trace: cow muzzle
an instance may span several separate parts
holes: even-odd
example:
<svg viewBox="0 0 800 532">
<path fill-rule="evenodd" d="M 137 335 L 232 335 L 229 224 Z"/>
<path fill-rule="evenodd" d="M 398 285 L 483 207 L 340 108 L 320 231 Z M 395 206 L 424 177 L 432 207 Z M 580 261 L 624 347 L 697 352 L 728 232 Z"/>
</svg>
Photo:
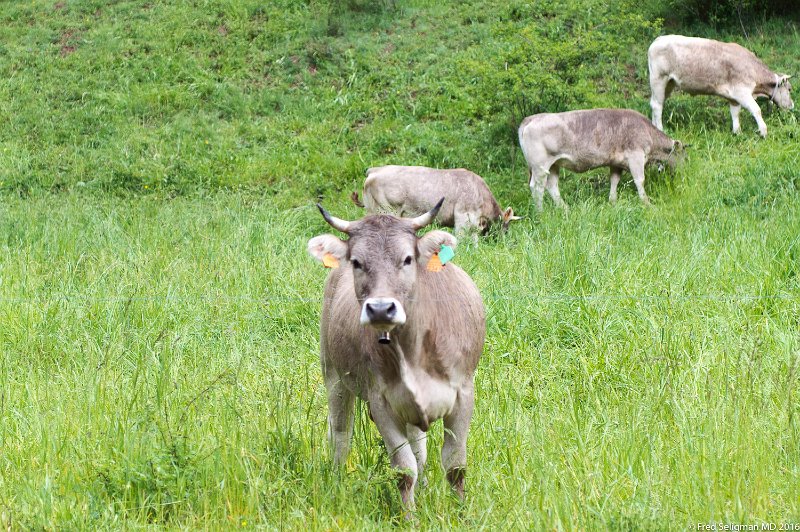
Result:
<svg viewBox="0 0 800 532">
<path fill-rule="evenodd" d="M 406 315 L 402 304 L 397 300 L 393 298 L 367 298 L 363 304 L 360 320 L 361 324 L 370 326 L 380 331 L 388 332 L 398 325 L 403 325 L 406 320 Z"/>
</svg>

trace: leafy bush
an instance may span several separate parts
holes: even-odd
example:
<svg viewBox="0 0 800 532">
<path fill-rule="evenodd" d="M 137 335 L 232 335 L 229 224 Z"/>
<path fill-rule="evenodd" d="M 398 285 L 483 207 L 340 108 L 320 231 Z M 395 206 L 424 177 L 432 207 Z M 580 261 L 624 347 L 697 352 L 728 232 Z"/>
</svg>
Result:
<svg viewBox="0 0 800 532">
<path fill-rule="evenodd" d="M 782 15 L 798 11 L 798 3 L 794 0 L 667 0 L 654 3 L 654 11 L 657 15 L 683 22 L 693 22 L 697 21 L 710 24 L 742 22 L 757 16 Z"/>
<path fill-rule="evenodd" d="M 477 81 L 473 85 L 472 100 L 485 102 L 487 113 L 498 115 L 515 130 L 525 116 L 542 112 L 557 112 L 576 108 L 609 105 L 622 93 L 627 99 L 629 91 L 643 87 L 646 75 L 645 48 L 660 31 L 660 21 L 648 19 L 627 0 L 606 2 L 598 0 L 568 5 L 552 0 L 537 0 L 531 4 L 510 6 L 507 18 L 495 26 L 494 43 L 484 43 L 474 49 L 474 55 L 464 60 L 462 66 Z M 606 93 L 614 93 L 610 100 Z"/>
</svg>

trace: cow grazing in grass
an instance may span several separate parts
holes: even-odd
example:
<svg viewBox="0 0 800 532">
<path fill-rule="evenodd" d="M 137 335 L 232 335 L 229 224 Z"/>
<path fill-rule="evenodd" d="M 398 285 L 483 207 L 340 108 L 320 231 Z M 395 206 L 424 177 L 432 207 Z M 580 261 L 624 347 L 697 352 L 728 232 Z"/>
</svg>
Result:
<svg viewBox="0 0 800 532">
<path fill-rule="evenodd" d="M 529 168 L 530 186 L 537 209 L 542 209 L 544 191 L 546 187 L 556 205 L 567 207 L 560 195 L 558 184 L 560 168 L 581 172 L 600 167 L 610 167 L 611 190 L 609 198 L 612 203 L 617 200 L 617 187 L 623 170 L 630 170 L 640 198 L 645 204 L 650 203 L 644 189 L 645 165 L 652 161 L 668 162 L 671 166 L 683 151 L 683 146 L 654 127 L 646 117 L 636 111 L 612 109 L 594 109 L 555 113 L 547 113 L 530 116 L 523 121 L 519 129 L 519 141 Z"/>
<path fill-rule="evenodd" d="M 675 35 L 660 36 L 649 46 L 648 59 L 651 93 L 652 122 L 659 130 L 663 130 L 662 115 L 664 102 L 676 87 L 692 95 L 717 95 L 729 101 L 734 134 L 740 131 L 739 115 L 742 107 L 748 110 L 756 120 L 761 137 L 767 137 L 767 128 L 755 98 L 766 97 L 783 109 L 792 109 L 794 105 L 791 96 L 790 76 L 777 74 L 772 71 L 750 51 L 736 43 L 726 43 L 713 40 Z"/>
<path fill-rule="evenodd" d="M 416 232 L 433 221 L 442 203 L 441 199 L 430 212 L 409 220 L 388 215 L 369 215 L 353 223 L 333 217 L 320 206 L 323 217 L 334 228 L 348 235 L 347 241 L 326 233 L 309 240 L 308 253 L 333 268 L 326 281 L 321 321 L 321 365 L 328 396 L 328 423 L 334 463 L 344 464 L 350 450 L 355 396 L 367 402 L 370 413 L 385 443 L 393 467 L 400 472 L 399 490 L 406 509 L 413 508 L 415 487 L 427 461 L 426 432 L 433 421 L 443 418 L 445 430 L 441 461 L 452 486 L 463 498 L 467 435 L 474 404 L 474 373 L 485 342 L 485 313 L 480 294 L 469 276 L 454 264 L 430 268 L 428 262 L 446 246 L 455 247 L 456 239 L 448 233 L 436 230 L 419 237 Z"/>
<path fill-rule="evenodd" d="M 448 198 L 437 215 L 437 221 L 443 226 L 454 227 L 457 234 L 476 231 L 486 235 L 492 223 L 501 223 L 502 230 L 506 231 L 510 223 L 521 218 L 514 215 L 512 208 L 502 209 L 483 179 L 478 175 L 466 169 L 437 169 L 419 166 L 402 166 L 390 165 L 368 169 L 363 191 L 363 205 L 358 199 L 357 193 L 352 194 L 355 204 L 366 208 L 368 213 L 391 213 L 403 216 L 416 216 L 429 211 L 442 196 Z"/>
</svg>

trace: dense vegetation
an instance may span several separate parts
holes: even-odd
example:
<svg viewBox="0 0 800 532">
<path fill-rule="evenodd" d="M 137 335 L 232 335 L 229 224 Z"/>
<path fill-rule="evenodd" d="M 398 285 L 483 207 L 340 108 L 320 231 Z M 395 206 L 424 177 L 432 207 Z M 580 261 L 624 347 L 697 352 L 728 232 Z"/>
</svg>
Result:
<svg viewBox="0 0 800 532">
<path fill-rule="evenodd" d="M 324 271 L 305 255 L 307 238 L 329 230 L 311 205 L 319 199 L 342 217 L 361 215 L 348 199 L 369 166 L 390 163 L 465 166 L 484 176 L 500 200 L 527 215 L 510 233 L 459 246 L 455 261 L 471 274 L 486 298 L 489 337 L 477 377 L 477 405 L 469 447 L 468 496 L 463 506 L 450 496 L 437 460 L 442 427 L 432 429 L 429 485 L 418 497 L 417 521 L 422 527 L 656 529 L 716 521 L 735 523 L 800 521 L 799 285 L 800 153 L 796 112 L 765 112 L 770 137 L 760 140 L 751 117 L 742 113 L 743 134 L 733 137 L 725 102 L 677 95 L 665 105 L 666 130 L 692 146 L 687 162 L 670 175 L 649 170 L 646 188 L 655 205 L 644 208 L 627 182 L 617 206 L 608 205 L 606 171 L 562 178 L 562 193 L 572 210 L 533 212 L 515 128 L 525 114 L 602 105 L 649 111 L 645 51 L 654 36 L 672 31 L 740 41 L 780 72 L 800 72 L 797 22 L 778 17 L 714 19 L 711 26 L 664 14 L 661 2 L 570 0 L 436 2 L 424 0 L 264 1 L 249 0 L 35 1 L 0 4 L 0 378 L 0 527 L 72 529 L 159 527 L 375 528 L 404 523 L 385 451 L 363 407 L 358 412 L 353 454 L 344 473 L 330 469 L 325 444 L 325 397 L 317 362 L 318 320 Z"/>
</svg>

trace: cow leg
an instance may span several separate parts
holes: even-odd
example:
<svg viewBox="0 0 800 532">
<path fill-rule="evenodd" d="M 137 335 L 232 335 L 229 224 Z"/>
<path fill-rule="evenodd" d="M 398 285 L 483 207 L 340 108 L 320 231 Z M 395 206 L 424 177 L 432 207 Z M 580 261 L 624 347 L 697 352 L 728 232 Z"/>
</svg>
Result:
<svg viewBox="0 0 800 532">
<path fill-rule="evenodd" d="M 537 211 L 540 212 L 543 210 L 543 200 L 546 178 L 547 180 L 548 173 L 547 169 L 540 167 L 531 168 L 530 173 L 530 180 L 529 184 Z"/>
<path fill-rule="evenodd" d="M 546 188 L 554 202 L 558 206 L 567 209 L 567 206 L 561 197 L 558 184 L 559 180 L 559 166 L 552 166 L 546 182 Z"/>
<path fill-rule="evenodd" d="M 758 125 L 760 135 L 765 139 L 767 135 L 767 126 L 762 117 L 761 111 L 759 106 L 755 99 L 750 95 L 747 96 L 738 100 L 739 103 L 753 115 Z"/>
<path fill-rule="evenodd" d="M 464 499 L 465 485 L 466 457 L 466 445 L 468 432 L 474 406 L 474 386 L 471 382 L 469 386 L 460 390 L 454 406 L 450 414 L 443 419 L 444 425 L 444 441 L 442 449 L 442 465 L 445 470 L 448 481 L 460 498 Z"/>
<path fill-rule="evenodd" d="M 652 122 L 655 127 L 663 132 L 662 113 L 664 103 L 667 97 L 667 86 L 669 83 L 669 78 L 664 78 L 651 72 L 650 78 L 651 94 L 651 98 L 650 102 L 652 113 Z"/>
<path fill-rule="evenodd" d="M 416 459 L 418 480 L 417 484 L 424 486 L 427 484 L 424 471 L 427 460 L 427 434 L 416 426 L 408 424 L 407 427 L 407 435 L 413 453 Z"/>
<path fill-rule="evenodd" d="M 454 214 L 454 231 L 458 238 L 464 238 L 468 233 L 472 233 L 472 239 L 474 243 L 478 243 L 478 234 L 479 228 L 478 221 L 478 217 L 469 213 L 457 213 Z"/>
<path fill-rule="evenodd" d="M 649 205 L 650 201 L 646 194 L 644 186 L 645 176 L 645 159 L 643 154 L 638 154 L 633 156 L 629 157 L 628 162 L 631 173 L 640 198 L 644 204 Z"/>
<path fill-rule="evenodd" d="M 612 166 L 610 169 L 610 189 L 609 200 L 612 204 L 616 202 L 618 197 L 617 194 L 617 188 L 620 181 L 621 175 L 621 169 Z"/>
<path fill-rule="evenodd" d="M 730 104 L 730 112 L 732 120 L 733 133 L 736 134 L 740 133 L 740 121 L 739 117 L 741 109 L 741 107 L 738 103 L 732 102 Z"/>
<path fill-rule="evenodd" d="M 370 409 L 373 419 L 382 437 L 388 453 L 392 467 L 399 473 L 398 486 L 404 508 L 408 511 L 412 510 L 414 506 L 414 491 L 418 475 L 417 466 L 417 461 L 406 433 L 406 426 L 396 418 L 382 397 L 374 397 L 369 400 Z"/>
<path fill-rule="evenodd" d="M 333 461 L 335 465 L 342 465 L 347 460 L 350 450 L 353 429 L 354 413 L 354 394 L 346 388 L 332 368 L 325 369 L 327 365 L 323 362 L 323 370 L 328 400 L 328 436 L 329 444 L 333 454 Z"/>
</svg>

